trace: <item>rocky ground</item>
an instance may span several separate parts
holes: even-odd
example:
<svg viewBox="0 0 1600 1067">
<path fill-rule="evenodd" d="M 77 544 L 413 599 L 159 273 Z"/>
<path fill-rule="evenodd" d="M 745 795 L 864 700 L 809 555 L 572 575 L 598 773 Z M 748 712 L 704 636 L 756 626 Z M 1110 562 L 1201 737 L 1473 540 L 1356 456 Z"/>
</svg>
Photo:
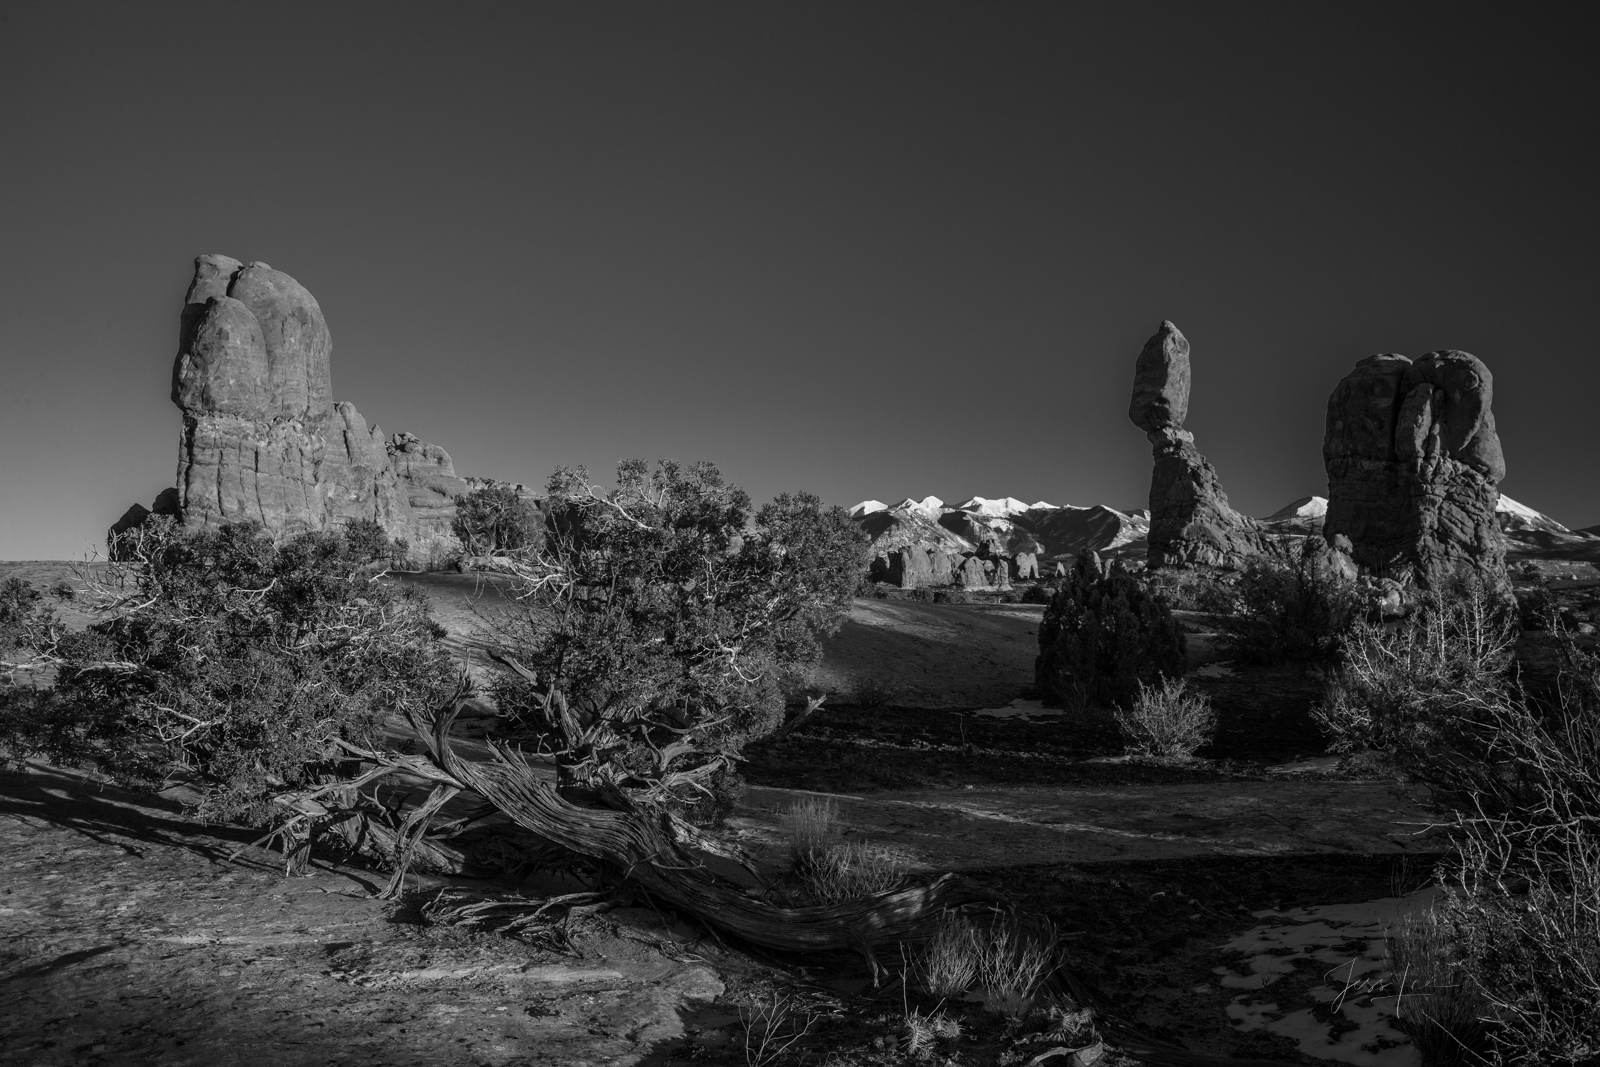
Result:
<svg viewBox="0 0 1600 1067">
<path fill-rule="evenodd" d="M 1241 947 L 1317 926 L 1315 908 L 1395 899 L 1424 883 L 1435 854 L 1420 801 L 1324 757 L 1308 713 L 1322 683 L 1296 670 L 1236 671 L 1202 631 L 1191 635 L 1191 675 L 1218 706 L 1221 731 L 1206 763 L 1182 769 L 1126 761 L 1108 715 L 1043 707 L 1028 694 L 1038 606 L 861 600 L 816 679 L 839 696 L 790 740 L 751 752 L 750 788 L 729 829 L 777 870 L 783 861 L 778 815 L 803 795 L 835 795 L 850 834 L 899 852 L 913 870 L 960 870 L 1055 924 L 1076 973 L 1127 1047 L 1168 1050 L 1140 1058 L 1173 1064 L 1204 1055 L 1302 1064 L 1336 1059 L 1394 1067 L 1416 1062 L 1391 1030 L 1355 1046 L 1357 1004 L 1342 1016 L 1324 1001 L 1333 955 L 1371 956 L 1371 938 L 1280 955 L 1268 999 Z M 895 985 L 873 990 L 859 956 L 782 960 L 724 945 L 703 929 L 622 896 L 611 909 L 572 918 L 570 953 L 424 921 L 422 905 L 448 881 L 422 878 L 397 902 L 376 899 L 384 874 L 322 859 L 303 877 L 285 878 L 268 853 L 247 848 L 248 833 L 186 821 L 174 797 L 133 796 L 74 774 L 36 766 L 0 777 L 0 988 L 11 1011 L 0 1013 L 0 1063 L 534 1064 L 747 1063 L 746 1042 L 777 1004 L 786 1035 L 805 1031 L 784 1062 L 905 1063 L 892 1044 L 909 1003 Z M 463 575 L 409 577 L 432 596 L 459 652 L 483 659 L 471 626 L 506 605 L 491 586 Z M 968 1009 L 966 1035 L 943 1051 L 966 1063 L 1024 1063 L 1045 1048 Z M 1569 567 L 1545 583 L 1574 623 L 1598 618 L 1597 589 Z M 27 565 L 36 583 L 52 575 L 49 565 Z"/>
</svg>

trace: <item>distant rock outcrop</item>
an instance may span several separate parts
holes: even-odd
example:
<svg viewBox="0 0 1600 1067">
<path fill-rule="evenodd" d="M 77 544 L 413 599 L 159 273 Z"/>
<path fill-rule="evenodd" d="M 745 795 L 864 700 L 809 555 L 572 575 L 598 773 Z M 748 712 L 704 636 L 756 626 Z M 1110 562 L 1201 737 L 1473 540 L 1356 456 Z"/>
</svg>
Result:
<svg viewBox="0 0 1600 1067">
<path fill-rule="evenodd" d="M 872 544 L 872 579 L 908 587 L 957 584 L 976 580 L 970 571 L 962 577 L 963 558 L 976 554 L 990 561 L 1005 559 L 1010 580 L 1035 580 L 1056 574 L 1056 561 L 1071 562 L 1081 551 L 1136 552 L 1142 556 L 1149 525 L 1145 511 L 1125 512 L 1106 507 L 1061 507 L 1043 502 L 1025 506 L 1015 498 L 973 498 L 949 508 L 935 496 L 916 499 L 908 497 L 889 507 L 870 499 L 848 510 Z M 930 563 L 925 578 L 923 567 L 896 554 L 909 545 L 923 550 Z M 987 580 L 994 585 L 992 569 Z"/>
<path fill-rule="evenodd" d="M 405 538 L 415 561 L 438 563 L 461 548 L 451 531 L 456 496 L 470 490 L 443 449 L 402 433 L 387 439 L 349 403 L 333 403 L 331 383 L 332 336 L 315 298 L 291 277 L 263 263 L 246 264 L 222 255 L 199 256 L 181 315 L 179 349 L 172 377 L 172 399 L 183 414 L 177 484 L 156 505 L 192 529 L 252 519 L 276 536 L 337 527 L 354 518 L 374 519 L 393 537 Z M 146 519 L 137 504 L 112 529 L 112 538 Z"/>
<path fill-rule="evenodd" d="M 1154 460 L 1150 499 L 1151 514 L 1147 557 L 1150 568 L 1199 564 L 1235 569 L 1262 550 L 1255 522 L 1236 513 L 1229 505 L 1212 466 L 1194 446 L 1192 434 L 1182 428 L 1188 409 L 1191 376 L 1189 343 L 1170 321 L 1164 321 L 1158 331 L 1147 341 L 1138 358 L 1129 417 L 1145 433 L 1153 448 Z"/>
<path fill-rule="evenodd" d="M 1504 545 L 1496 518 L 1497 486 L 1506 471 L 1492 412 L 1493 377 L 1481 361 L 1466 352 L 1442 349 L 1413 361 L 1396 354 L 1379 354 L 1360 361 L 1330 395 L 1323 452 L 1330 486 L 1324 535 L 1333 546 L 1346 550 L 1364 571 L 1382 577 L 1414 580 L 1426 586 L 1455 577 L 1471 577 L 1497 584 L 1504 582 Z"/>
</svg>

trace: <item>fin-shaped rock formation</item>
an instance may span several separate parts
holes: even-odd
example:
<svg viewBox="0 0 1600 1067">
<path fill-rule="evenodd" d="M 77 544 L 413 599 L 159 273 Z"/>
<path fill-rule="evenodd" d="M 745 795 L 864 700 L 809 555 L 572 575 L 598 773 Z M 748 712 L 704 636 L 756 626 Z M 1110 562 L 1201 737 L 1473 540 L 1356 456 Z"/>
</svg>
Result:
<svg viewBox="0 0 1600 1067">
<path fill-rule="evenodd" d="M 1504 580 L 1504 544 L 1496 517 L 1498 486 L 1506 470 L 1492 412 L 1493 379 L 1486 365 L 1466 352 L 1442 349 L 1412 360 L 1397 354 L 1379 354 L 1364 359 L 1335 387 L 1328 404 L 1324 449 L 1329 488 L 1324 536 L 1369 574 L 1432 586 L 1453 578 L 1471 578 L 1499 586 Z"/>
<path fill-rule="evenodd" d="M 1192 433 L 1182 428 L 1188 411 L 1191 375 L 1189 343 L 1173 323 L 1164 320 L 1159 330 L 1146 343 L 1138 358 L 1129 416 L 1152 444 L 1154 460 L 1150 497 L 1150 523 L 1147 561 L 1151 568 L 1198 564 L 1235 569 L 1262 550 L 1255 522 L 1231 509 L 1213 467 L 1194 446 Z"/>
<path fill-rule="evenodd" d="M 179 351 L 172 374 L 172 399 L 183 415 L 176 489 L 162 493 L 154 512 L 175 515 L 190 529 L 253 519 L 276 536 L 336 528 L 355 518 L 376 520 L 390 536 L 406 539 L 414 563 L 440 563 L 461 548 L 451 530 L 456 496 L 470 491 L 471 483 L 457 476 L 447 452 L 403 432 L 387 438 L 349 403 L 332 401 L 330 332 L 316 299 L 292 277 L 260 262 L 247 265 L 223 255 L 198 256 L 181 318 Z M 146 510 L 135 504 L 112 529 L 112 537 L 144 520 Z"/>
</svg>

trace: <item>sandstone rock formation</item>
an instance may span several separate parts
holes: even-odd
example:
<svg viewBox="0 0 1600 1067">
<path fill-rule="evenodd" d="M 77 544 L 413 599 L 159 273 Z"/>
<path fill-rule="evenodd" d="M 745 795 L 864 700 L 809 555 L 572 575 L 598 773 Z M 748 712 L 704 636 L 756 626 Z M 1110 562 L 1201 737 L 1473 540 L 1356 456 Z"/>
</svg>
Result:
<svg viewBox="0 0 1600 1067">
<path fill-rule="evenodd" d="M 260 262 L 247 265 L 223 255 L 199 256 L 181 317 L 179 351 L 173 370 L 172 399 L 183 415 L 177 486 L 165 508 L 192 529 L 252 519 L 277 536 L 335 528 L 355 518 L 374 519 L 392 536 L 407 540 L 414 561 L 438 563 L 460 548 L 451 530 L 456 496 L 470 490 L 443 449 L 402 433 L 388 439 L 349 403 L 333 403 L 331 383 L 332 336 L 315 298 L 291 277 Z M 136 504 L 112 529 L 112 537 L 144 520 Z"/>
<path fill-rule="evenodd" d="M 1151 510 L 1147 560 L 1152 568 L 1201 564 L 1234 569 L 1262 550 L 1254 521 L 1235 512 L 1229 505 L 1212 466 L 1194 446 L 1192 434 L 1182 428 L 1188 407 L 1191 374 L 1188 342 L 1170 321 L 1164 321 L 1139 354 L 1129 416 L 1152 444 L 1154 460 L 1150 499 Z"/>
<path fill-rule="evenodd" d="M 1495 513 L 1504 461 L 1492 414 L 1493 381 L 1487 366 L 1467 352 L 1433 351 L 1414 362 L 1401 355 L 1379 354 L 1360 361 L 1332 392 L 1328 405 L 1324 450 L 1329 490 L 1324 536 L 1370 574 L 1430 586 L 1451 578 L 1474 578 L 1497 585 L 1504 581 L 1504 548 Z"/>
</svg>

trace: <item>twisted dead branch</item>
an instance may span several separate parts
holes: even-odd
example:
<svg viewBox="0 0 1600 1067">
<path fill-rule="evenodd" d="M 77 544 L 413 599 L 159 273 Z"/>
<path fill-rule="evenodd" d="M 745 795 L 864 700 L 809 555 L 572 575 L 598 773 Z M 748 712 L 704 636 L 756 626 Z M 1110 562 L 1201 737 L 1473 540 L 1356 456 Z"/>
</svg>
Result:
<svg viewBox="0 0 1600 1067">
<path fill-rule="evenodd" d="M 549 774 L 506 745 L 491 743 L 489 760 L 466 759 L 456 750 L 448 730 L 467 697 L 460 691 L 444 709 L 407 717 L 426 753 L 403 758 L 378 752 L 362 753 L 382 767 L 418 773 L 435 783 L 433 798 L 458 792 L 478 795 L 519 826 L 560 847 L 602 863 L 650 895 L 720 931 L 764 948 L 800 952 L 851 950 L 862 953 L 877 976 L 882 970 L 872 950 L 879 945 L 927 939 L 936 930 L 942 913 L 953 907 L 991 901 L 991 896 L 949 873 L 929 884 L 874 894 L 859 900 L 822 906 L 783 907 L 767 902 L 754 887 L 762 881 L 748 858 L 619 788 L 603 790 L 605 806 L 586 806 L 564 798 Z M 433 813 L 419 810 L 399 836 L 420 842 Z M 735 866 L 743 878 L 719 873 L 706 863 L 710 857 Z"/>
</svg>

